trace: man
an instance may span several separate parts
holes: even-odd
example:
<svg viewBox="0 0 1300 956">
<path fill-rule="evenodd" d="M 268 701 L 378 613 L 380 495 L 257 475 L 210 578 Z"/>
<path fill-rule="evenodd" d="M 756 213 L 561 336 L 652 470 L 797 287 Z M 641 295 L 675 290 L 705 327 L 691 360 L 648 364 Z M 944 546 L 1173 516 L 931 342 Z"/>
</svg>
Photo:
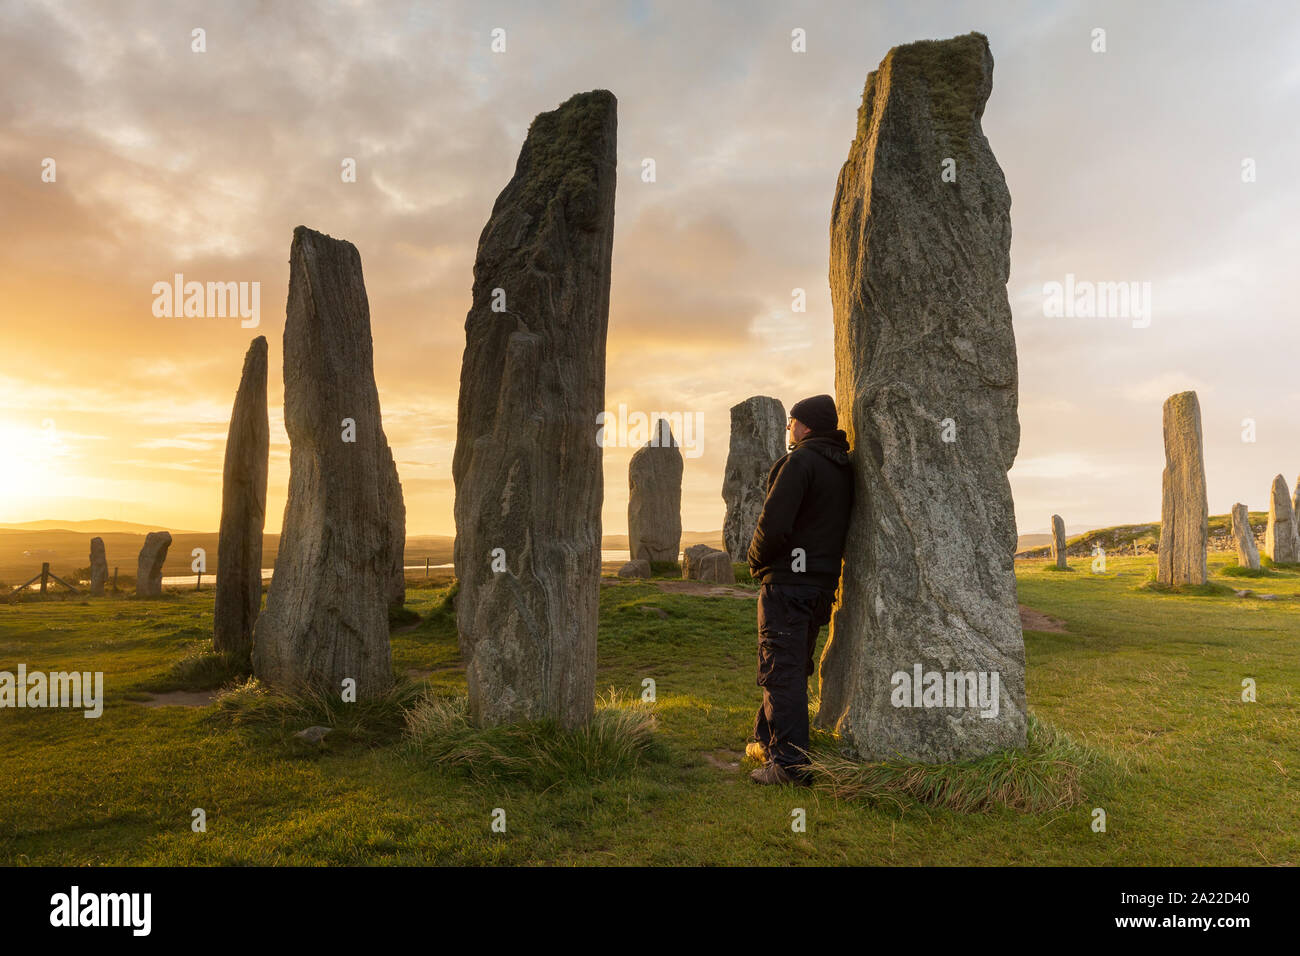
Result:
<svg viewBox="0 0 1300 956">
<path fill-rule="evenodd" d="M 788 454 L 773 465 L 767 478 L 767 497 L 746 557 L 752 575 L 761 585 L 758 603 L 758 686 L 763 687 L 763 701 L 756 718 L 753 739 L 745 752 L 766 762 L 750 776 L 758 784 L 808 783 L 807 771 L 809 738 L 807 680 L 813 672 L 813 656 L 820 627 L 829 621 L 838 581 L 854 491 L 846 433 L 839 429 L 834 400 L 828 395 L 820 395 L 797 402 L 790 410 Z"/>
</svg>

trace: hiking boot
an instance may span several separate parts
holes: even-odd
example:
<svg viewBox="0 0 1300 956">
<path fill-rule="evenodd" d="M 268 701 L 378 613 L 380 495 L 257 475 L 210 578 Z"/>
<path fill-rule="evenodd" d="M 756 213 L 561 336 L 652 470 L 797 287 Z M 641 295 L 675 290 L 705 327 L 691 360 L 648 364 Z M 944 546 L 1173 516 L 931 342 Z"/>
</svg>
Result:
<svg viewBox="0 0 1300 956">
<path fill-rule="evenodd" d="M 750 776 L 752 781 L 761 785 L 785 785 L 808 786 L 811 782 L 805 773 L 793 772 L 774 762 L 768 762 L 765 766 L 752 772 Z"/>
<path fill-rule="evenodd" d="M 767 752 L 764 744 L 758 741 L 751 741 L 746 744 L 745 755 L 750 758 L 757 761 L 761 764 L 767 762 Z"/>
</svg>

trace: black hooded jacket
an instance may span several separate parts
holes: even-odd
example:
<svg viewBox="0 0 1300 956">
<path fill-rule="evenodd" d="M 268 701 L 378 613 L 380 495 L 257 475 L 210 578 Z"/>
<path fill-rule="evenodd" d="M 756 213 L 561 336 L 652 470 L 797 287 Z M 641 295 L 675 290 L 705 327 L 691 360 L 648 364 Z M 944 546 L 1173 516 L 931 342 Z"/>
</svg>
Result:
<svg viewBox="0 0 1300 956">
<path fill-rule="evenodd" d="M 833 433 L 808 435 L 772 467 L 767 478 L 767 497 L 746 557 L 753 579 L 765 584 L 808 584 L 834 589 L 838 584 L 847 529 L 854 496 L 854 486 L 845 431 L 839 429 Z M 803 548 L 803 571 L 792 551 Z"/>
</svg>

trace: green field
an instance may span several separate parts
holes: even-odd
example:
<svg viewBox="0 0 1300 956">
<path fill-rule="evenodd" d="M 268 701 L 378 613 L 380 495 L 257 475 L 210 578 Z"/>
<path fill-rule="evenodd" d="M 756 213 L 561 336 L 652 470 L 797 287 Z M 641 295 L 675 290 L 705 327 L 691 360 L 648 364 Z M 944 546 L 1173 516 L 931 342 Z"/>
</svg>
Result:
<svg viewBox="0 0 1300 956">
<path fill-rule="evenodd" d="M 647 677 L 657 682 L 657 747 L 631 770 L 594 779 L 569 773 L 551 780 L 486 776 L 433 760 L 396 734 L 340 730 L 314 746 L 291 736 L 300 726 L 233 725 L 213 719 L 217 707 L 143 707 L 143 687 L 164 687 L 175 663 L 202 650 L 211 628 L 212 594 L 180 593 L 155 602 L 120 598 L 0 604 L 0 670 L 103 670 L 108 700 L 99 720 L 68 710 L 0 710 L 0 864 L 874 864 L 1279 865 L 1300 861 L 1300 570 L 1247 579 L 1221 575 L 1231 557 L 1211 554 L 1212 582 L 1278 596 L 1239 598 L 1224 587 L 1199 596 L 1145 590 L 1154 558 L 1108 558 L 1108 573 L 1094 576 L 1080 559 L 1074 573 L 1047 572 L 1044 561 L 1017 562 L 1021 603 L 1063 621 L 1068 633 L 1026 632 L 1028 697 L 1034 715 L 1103 757 L 1113 771 L 1083 776 L 1084 801 L 1072 807 L 1034 815 L 1004 809 L 965 815 L 914 802 L 884 803 L 837 799 L 828 789 L 758 788 L 740 757 L 757 702 L 753 598 L 666 595 L 652 583 L 609 580 L 602 591 L 598 689 L 637 698 Z M 441 607 L 445 588 L 423 587 L 408 596 L 422 623 L 393 635 L 394 669 L 450 696 L 464 692 L 453 620 Z M 1244 677 L 1257 681 L 1257 703 L 1241 701 Z M 1092 832 L 1093 807 L 1106 810 L 1107 832 Z M 191 831 L 192 809 L 206 811 L 207 832 Z M 791 832 L 791 812 L 806 810 L 806 833 Z M 491 831 L 496 808 L 505 810 L 506 833 Z"/>
</svg>

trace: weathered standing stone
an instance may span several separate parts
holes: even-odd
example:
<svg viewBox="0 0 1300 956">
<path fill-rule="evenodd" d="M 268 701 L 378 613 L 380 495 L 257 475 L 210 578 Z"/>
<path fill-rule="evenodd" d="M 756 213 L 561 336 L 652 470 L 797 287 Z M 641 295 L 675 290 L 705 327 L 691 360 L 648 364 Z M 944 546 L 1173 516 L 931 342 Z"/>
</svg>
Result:
<svg viewBox="0 0 1300 956">
<path fill-rule="evenodd" d="M 820 726 L 835 729 L 860 758 L 945 763 L 1026 745 L 1024 650 L 1013 569 L 1017 530 L 1008 476 L 1019 443 L 1017 357 L 1007 291 L 1011 231 L 1008 187 L 979 124 L 992 84 L 993 59 L 983 35 L 970 34 L 949 40 L 920 42 L 893 49 L 866 82 L 855 139 L 839 177 L 832 213 L 830 279 L 835 319 L 837 407 L 851 446 L 856 485 L 838 604 L 821 666 Z M 954 707 L 924 705 L 933 696 L 910 684 L 919 670 L 922 675 L 953 673 Z M 988 708 L 957 700 L 956 689 L 984 680 Z M 955 164 L 956 180 L 941 175 L 950 158 Z"/>
<path fill-rule="evenodd" d="M 624 564 L 617 573 L 619 578 L 648 578 L 652 576 L 652 570 L 648 561 L 642 560 L 633 560 Z"/>
<path fill-rule="evenodd" d="M 1300 562 L 1300 534 L 1297 530 L 1296 516 L 1285 478 L 1280 474 L 1275 477 L 1271 490 L 1269 511 L 1264 543 L 1265 554 L 1275 563 L 1291 563 Z"/>
<path fill-rule="evenodd" d="M 403 494 L 395 461 L 390 449 L 386 445 L 380 457 L 380 502 L 383 525 L 387 530 L 387 551 L 389 563 L 389 573 L 387 599 L 390 615 L 400 611 L 405 601 L 405 562 L 404 554 L 406 534 L 406 513 Z"/>
<path fill-rule="evenodd" d="M 1242 567 L 1257 570 L 1261 567 L 1254 534 L 1250 524 L 1248 506 L 1242 503 L 1235 503 L 1231 512 L 1231 532 L 1235 546 L 1238 564 Z"/>
<path fill-rule="evenodd" d="M 370 315 L 359 253 L 353 245 L 300 226 L 294 230 L 284 342 L 285 424 L 291 442 L 289 488 L 278 552 L 265 609 L 256 622 L 253 652 L 254 673 L 261 681 L 293 691 L 307 688 L 332 695 L 340 694 L 344 680 L 353 679 L 358 700 L 386 692 L 393 684 L 388 624 L 393 562 L 385 473 L 390 454 L 383 428 L 374 375 Z"/>
<path fill-rule="evenodd" d="M 1296 482 L 1295 489 L 1292 500 L 1293 512 L 1297 519 L 1298 525 L 1298 532 L 1300 532 L 1300 476 L 1298 476 Z"/>
<path fill-rule="evenodd" d="M 222 503 L 215 596 L 213 642 L 215 650 L 247 659 L 252 649 L 254 627 L 262 604 L 262 552 L 268 472 L 269 426 L 267 403 L 268 340 L 262 335 L 254 339 L 247 352 L 229 426 L 224 462 Z"/>
<path fill-rule="evenodd" d="M 707 545 L 700 544 L 684 549 L 682 565 L 682 579 L 729 584 L 735 584 L 735 571 L 730 555 L 725 551 L 715 549 Z"/>
<path fill-rule="evenodd" d="M 683 456 L 668 422 L 658 418 L 652 440 L 632 454 L 629 467 L 628 534 L 632 558 L 653 561 L 678 561 L 681 533 L 681 497 L 683 466 Z"/>
<path fill-rule="evenodd" d="M 1163 408 L 1163 428 L 1166 462 L 1162 480 L 1162 519 L 1158 551 L 1157 581 L 1163 585 L 1205 584 L 1207 576 L 1208 509 L 1199 400 L 1194 390 L 1173 395 L 1165 401 Z"/>
<path fill-rule="evenodd" d="M 497 199 L 480 239 L 474 270 L 473 305 L 467 316 L 453 470 L 455 485 L 455 567 L 460 586 L 457 621 L 462 654 L 466 660 L 470 713 L 480 725 L 548 717 L 571 729 L 593 716 L 601 549 L 602 449 L 596 440 L 598 416 L 603 411 L 616 171 L 616 99 L 606 90 L 579 94 L 533 120 L 512 178 Z M 495 550 L 504 555 L 505 571 L 493 571 Z"/>
<path fill-rule="evenodd" d="M 1068 564 L 1066 550 L 1066 534 L 1063 519 L 1058 515 L 1051 515 L 1052 531 L 1051 556 L 1057 568 L 1067 570 Z"/>
<path fill-rule="evenodd" d="M 108 575 L 108 567 L 106 561 L 106 552 L 102 537 L 95 537 L 91 539 L 90 560 L 90 596 L 103 596 Z"/>
<path fill-rule="evenodd" d="M 136 595 L 143 597 L 157 597 L 162 595 L 162 571 L 172 539 L 169 532 L 162 531 L 149 533 L 139 554 L 137 570 Z"/>
<path fill-rule="evenodd" d="M 754 396 L 730 408 L 730 445 L 723 478 L 722 494 L 726 507 L 723 529 L 724 542 L 732 560 L 744 562 L 766 497 L 768 475 L 774 463 L 785 454 L 786 414 L 782 403 L 773 397 Z"/>
</svg>

